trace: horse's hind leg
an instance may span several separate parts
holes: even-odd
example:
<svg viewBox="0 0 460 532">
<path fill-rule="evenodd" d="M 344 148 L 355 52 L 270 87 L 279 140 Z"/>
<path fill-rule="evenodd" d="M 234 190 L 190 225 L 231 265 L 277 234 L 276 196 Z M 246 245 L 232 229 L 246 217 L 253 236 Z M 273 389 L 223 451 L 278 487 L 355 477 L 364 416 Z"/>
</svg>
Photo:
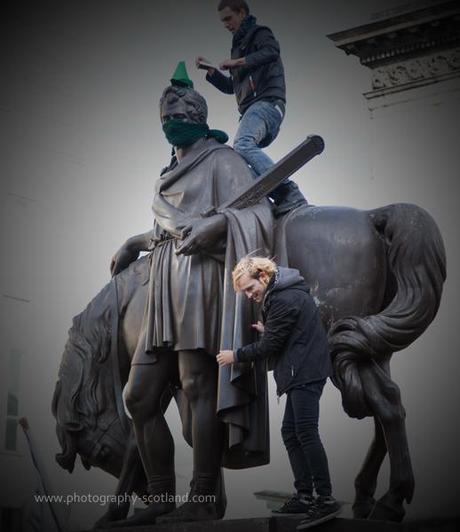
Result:
<svg viewBox="0 0 460 532">
<path fill-rule="evenodd" d="M 363 464 L 360 471 L 355 480 L 355 490 L 356 494 L 353 506 L 353 514 L 356 519 L 364 519 L 368 517 L 372 510 L 375 504 L 374 494 L 376 489 L 378 474 L 382 463 L 386 455 L 387 451 L 385 440 L 382 427 L 378 420 L 374 417 L 375 431 L 374 438 L 370 446 Z"/>
<path fill-rule="evenodd" d="M 388 450 L 390 463 L 390 484 L 389 489 L 376 503 L 368 519 L 395 521 L 399 522 L 403 519 L 405 512 L 403 504 L 404 500 L 411 502 L 414 489 L 414 480 L 406 434 L 405 421 L 405 411 L 402 405 L 399 387 L 394 383 L 384 370 L 374 363 L 364 365 L 360 370 L 361 379 L 367 400 L 376 418 L 380 421 Z"/>
</svg>

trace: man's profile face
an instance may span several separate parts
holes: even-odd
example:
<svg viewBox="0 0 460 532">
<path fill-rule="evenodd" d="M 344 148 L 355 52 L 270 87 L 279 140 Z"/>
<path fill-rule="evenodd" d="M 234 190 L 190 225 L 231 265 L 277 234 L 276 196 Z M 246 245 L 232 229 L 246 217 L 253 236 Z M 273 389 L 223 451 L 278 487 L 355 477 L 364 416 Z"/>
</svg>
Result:
<svg viewBox="0 0 460 532">
<path fill-rule="evenodd" d="M 230 7 L 226 7 L 220 11 L 219 10 L 219 15 L 222 22 L 227 30 L 228 30 L 233 34 L 235 34 L 239 28 L 243 20 L 246 16 L 246 12 L 242 9 L 238 11 L 233 11 Z"/>
<path fill-rule="evenodd" d="M 269 275 L 265 272 L 261 272 L 258 279 L 253 278 L 249 274 L 245 273 L 242 275 L 238 281 L 238 285 L 239 291 L 243 292 L 248 299 L 260 303 L 263 299 L 269 280 Z"/>
<path fill-rule="evenodd" d="M 186 122 L 193 122 L 192 115 L 193 111 L 193 107 L 185 101 L 185 99 L 170 91 L 167 95 L 161 107 L 160 117 L 163 124 L 172 119 L 179 120 Z"/>
</svg>

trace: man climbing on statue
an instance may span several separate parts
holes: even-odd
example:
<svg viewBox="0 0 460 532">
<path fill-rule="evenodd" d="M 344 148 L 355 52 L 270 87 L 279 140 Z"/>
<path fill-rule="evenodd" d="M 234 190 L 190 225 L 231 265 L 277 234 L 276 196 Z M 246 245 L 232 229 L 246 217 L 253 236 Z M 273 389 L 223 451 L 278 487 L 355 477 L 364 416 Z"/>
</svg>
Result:
<svg viewBox="0 0 460 532">
<path fill-rule="evenodd" d="M 220 91 L 227 94 L 235 94 L 240 114 L 240 123 L 234 139 L 233 147 L 246 161 L 255 176 L 261 175 L 274 164 L 272 159 L 261 149 L 270 145 L 276 138 L 285 115 L 286 101 L 286 90 L 284 70 L 280 54 L 280 47 L 269 27 L 257 25 L 255 16 L 251 15 L 246 0 L 221 0 L 218 5 L 219 16 L 224 25 L 233 35 L 231 58 L 220 63 L 219 68 L 214 67 L 203 57 L 196 57 L 196 66 L 207 70 L 206 79 Z M 307 203 L 296 183 L 286 180 L 270 193 L 269 197 L 274 201 L 274 216 L 281 216 L 299 205 Z M 230 77 L 223 75 L 218 69 L 230 71 Z"/>
</svg>

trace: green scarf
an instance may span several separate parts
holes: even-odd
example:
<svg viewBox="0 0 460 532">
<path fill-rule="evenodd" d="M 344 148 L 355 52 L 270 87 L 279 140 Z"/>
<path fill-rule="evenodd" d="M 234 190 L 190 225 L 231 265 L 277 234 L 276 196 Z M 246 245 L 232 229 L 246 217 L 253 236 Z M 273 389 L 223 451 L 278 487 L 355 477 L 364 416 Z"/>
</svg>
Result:
<svg viewBox="0 0 460 532">
<path fill-rule="evenodd" d="M 223 131 L 214 129 L 210 129 L 208 125 L 204 123 L 191 123 L 180 120 L 173 119 L 168 121 L 163 124 L 163 130 L 169 143 L 177 147 L 189 146 L 201 138 L 214 138 L 220 143 L 225 144 L 228 140 L 228 135 Z"/>
</svg>

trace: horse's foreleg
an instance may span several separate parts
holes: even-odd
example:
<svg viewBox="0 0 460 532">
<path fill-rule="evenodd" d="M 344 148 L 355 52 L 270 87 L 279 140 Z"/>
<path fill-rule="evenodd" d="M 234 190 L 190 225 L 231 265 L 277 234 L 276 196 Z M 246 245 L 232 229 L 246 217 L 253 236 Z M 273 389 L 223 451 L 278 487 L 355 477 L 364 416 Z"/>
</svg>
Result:
<svg viewBox="0 0 460 532">
<path fill-rule="evenodd" d="M 372 510 L 375 504 L 374 494 L 376 489 L 378 474 L 382 463 L 387 452 L 385 440 L 382 427 L 378 420 L 374 417 L 375 431 L 374 438 L 370 446 L 363 464 L 360 471 L 355 480 L 355 488 L 356 494 L 353 506 L 353 514 L 355 518 L 364 519 L 368 517 Z"/>
<path fill-rule="evenodd" d="M 104 515 L 95 523 L 94 528 L 106 528 L 110 522 L 122 520 L 126 518 L 130 508 L 130 497 L 137 486 L 145 484 L 145 475 L 132 428 L 131 429 L 129 439 L 123 459 L 123 464 L 116 490 L 114 496 L 115 500 L 110 503 L 108 509 Z"/>
<path fill-rule="evenodd" d="M 390 463 L 390 487 L 386 494 L 378 500 L 369 516 L 370 519 L 396 521 L 401 521 L 405 513 L 403 503 L 405 499 L 409 503 L 412 499 L 414 488 L 414 480 L 409 451 L 405 426 L 405 411 L 402 405 L 399 387 L 390 378 L 376 363 L 369 363 L 360 368 L 360 374 L 367 401 L 381 424 L 389 455 Z"/>
<path fill-rule="evenodd" d="M 129 507 L 130 502 L 129 498 L 136 490 L 138 494 L 145 493 L 145 486 L 146 482 L 144 469 L 139 452 L 133 430 L 131 429 L 127 451 L 126 451 L 124 463 L 117 487 L 116 492 L 119 501 L 123 503 L 127 502 Z M 127 511 L 124 516 L 117 518 L 120 519 L 126 517 Z"/>
</svg>

